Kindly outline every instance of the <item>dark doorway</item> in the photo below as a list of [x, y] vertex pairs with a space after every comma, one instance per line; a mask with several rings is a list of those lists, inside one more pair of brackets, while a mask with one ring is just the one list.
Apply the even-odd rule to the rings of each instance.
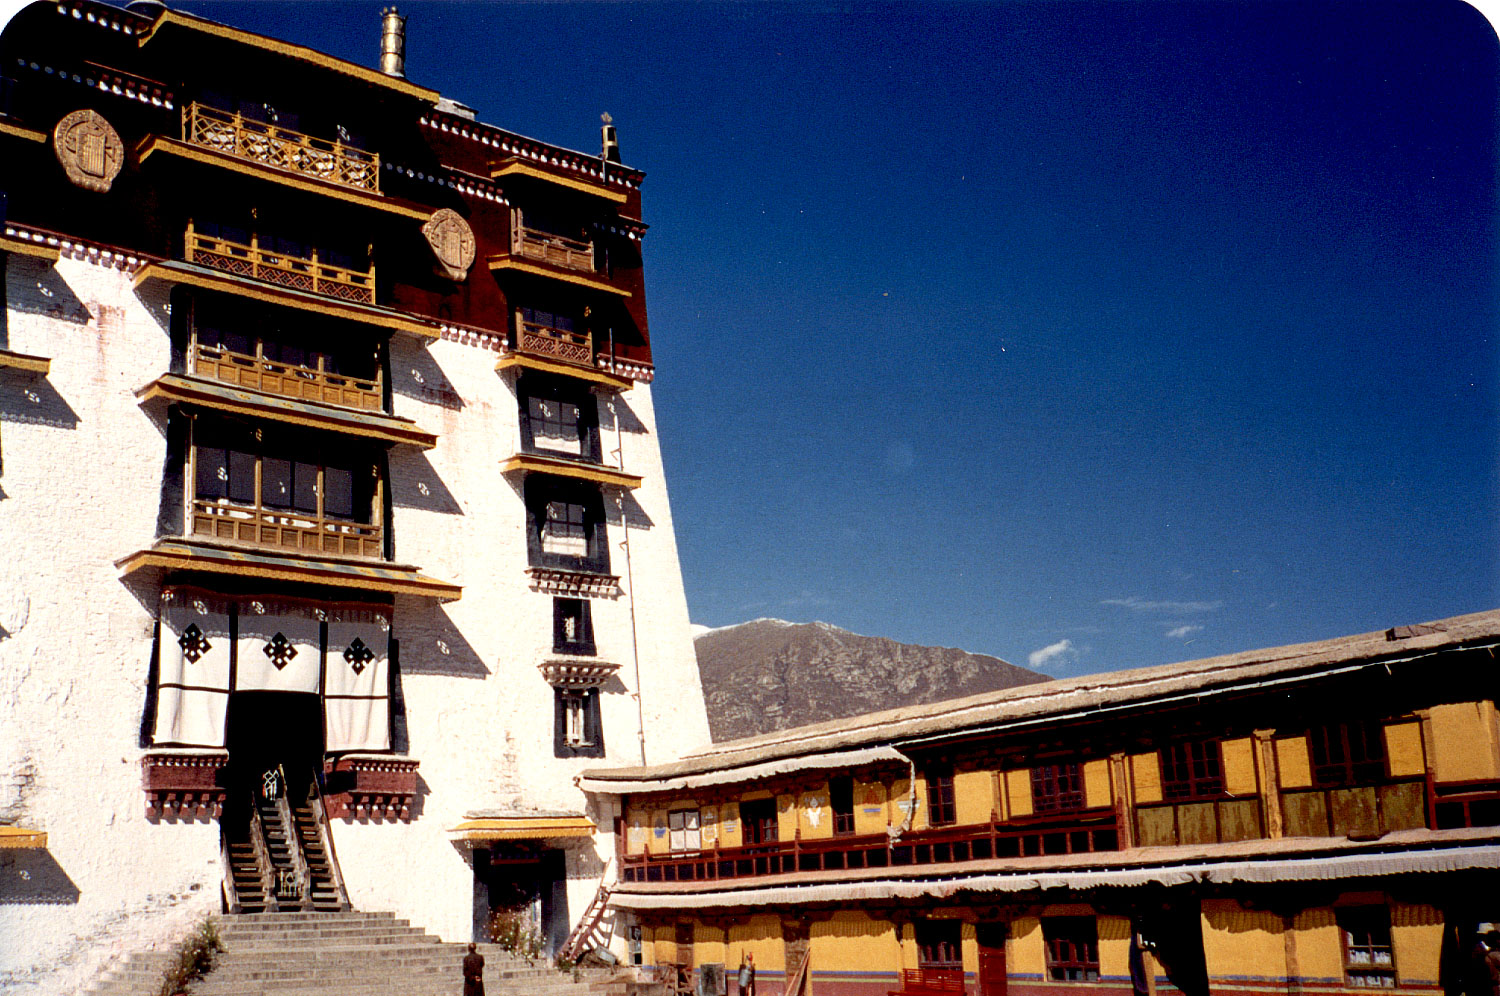
[[1007, 976], [1005, 943], [1008, 935], [1008, 923], [980, 923], [975, 926], [978, 956], [978, 996], [1005, 996]]
[[566, 893], [565, 852], [526, 841], [496, 844], [491, 848], [475, 848], [474, 869], [476, 881], [475, 940], [494, 940], [498, 931], [521, 931], [535, 934], [544, 953], [554, 955], [566, 941], [570, 927]]
[[246, 795], [260, 784], [266, 772], [276, 770], [278, 766], [285, 769], [289, 794], [298, 782], [305, 796], [308, 779], [320, 773], [323, 750], [322, 716], [319, 696], [306, 693], [266, 691], [243, 691], [230, 694], [226, 717], [226, 743], [229, 759], [225, 772], [230, 799]]
[[740, 803], [740, 812], [744, 845], [750, 845], [776, 842], [778, 838], [776, 803], [774, 798], [744, 802]]
[[918, 966], [924, 970], [962, 970], [961, 941], [961, 925], [959, 921], [928, 921], [917, 921], [914, 925], [918, 951]]

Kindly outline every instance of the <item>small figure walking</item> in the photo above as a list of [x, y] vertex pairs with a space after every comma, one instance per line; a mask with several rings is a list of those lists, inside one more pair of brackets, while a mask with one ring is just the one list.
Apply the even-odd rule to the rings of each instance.
[[483, 971], [485, 960], [483, 956], [477, 953], [476, 944], [471, 942], [468, 946], [468, 953], [463, 960], [463, 975], [464, 979], [463, 996], [484, 996]]
[[742, 957], [737, 979], [739, 996], [754, 996], [755, 990], [755, 969], [753, 959], [753, 952]]

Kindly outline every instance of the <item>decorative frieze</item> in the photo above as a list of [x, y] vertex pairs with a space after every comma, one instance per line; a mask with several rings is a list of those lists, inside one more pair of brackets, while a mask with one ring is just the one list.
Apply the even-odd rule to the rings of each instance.
[[347, 754], [325, 764], [331, 792], [323, 799], [328, 817], [349, 820], [380, 820], [409, 822], [412, 817], [412, 808], [417, 792], [417, 770], [420, 762], [413, 758], [380, 754]]
[[527, 569], [533, 590], [560, 596], [610, 598], [617, 597], [620, 593], [618, 576], [550, 568], [532, 567]]
[[162, 819], [207, 819], [220, 817], [227, 791], [220, 781], [220, 772], [228, 763], [228, 752], [211, 750], [170, 749], [149, 751], [142, 759], [143, 783], [146, 796], [146, 814], [149, 821], [156, 822]]

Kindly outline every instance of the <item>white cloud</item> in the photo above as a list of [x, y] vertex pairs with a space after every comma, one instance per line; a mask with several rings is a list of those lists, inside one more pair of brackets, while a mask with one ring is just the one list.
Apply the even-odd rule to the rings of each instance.
[[1182, 625], [1167, 631], [1164, 635], [1169, 638], [1185, 639], [1194, 634], [1203, 631], [1205, 627], [1201, 625]]
[[1033, 669], [1043, 670], [1053, 661], [1061, 658], [1066, 659], [1076, 655], [1076, 649], [1071, 640], [1066, 638], [1032, 652], [1028, 656], [1028, 664]]
[[1159, 612], [1176, 614], [1212, 612], [1222, 607], [1224, 603], [1220, 600], [1206, 601], [1190, 601], [1148, 600], [1132, 596], [1125, 598], [1114, 598], [1102, 600], [1101, 604], [1121, 607], [1140, 612]]

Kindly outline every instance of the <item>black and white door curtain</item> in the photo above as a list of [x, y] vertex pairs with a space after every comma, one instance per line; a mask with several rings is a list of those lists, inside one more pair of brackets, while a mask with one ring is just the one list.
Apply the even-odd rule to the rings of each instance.
[[325, 751], [389, 750], [389, 667], [390, 615], [383, 607], [342, 603], [322, 605], [268, 598], [226, 597], [194, 589], [170, 588], [163, 591], [160, 615], [161, 633], [154, 743], [223, 748], [227, 698], [232, 691], [283, 691], [319, 694], [324, 700]]

